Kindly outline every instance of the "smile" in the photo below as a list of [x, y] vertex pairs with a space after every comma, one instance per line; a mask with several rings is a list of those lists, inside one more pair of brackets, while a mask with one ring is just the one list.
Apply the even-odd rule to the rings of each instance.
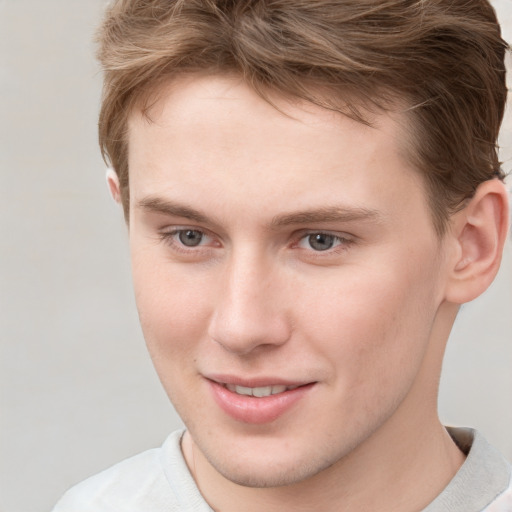
[[267, 384], [275, 379], [257, 379], [261, 382], [242, 382], [234, 383], [232, 378], [216, 380], [206, 379], [214, 400], [220, 410], [236, 421], [248, 424], [263, 424], [272, 422], [291, 411], [311, 393], [316, 384], [315, 382], [305, 383], [287, 383]]
[[238, 385], [230, 384], [225, 384], [226, 389], [230, 391], [239, 395], [251, 396], [261, 398], [282, 393], [288, 391], [295, 389], [299, 387], [298, 385], [291, 386], [277, 385], [273, 385], [257, 387], [247, 387]]

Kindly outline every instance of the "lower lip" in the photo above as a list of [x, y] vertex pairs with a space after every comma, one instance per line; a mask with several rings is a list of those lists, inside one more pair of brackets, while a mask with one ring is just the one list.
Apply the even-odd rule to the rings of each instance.
[[219, 383], [208, 380], [215, 401], [223, 411], [236, 420], [244, 423], [257, 424], [263, 424], [272, 422], [281, 416], [290, 409], [314, 387], [313, 383], [280, 393], [260, 398], [244, 395], [240, 395], [229, 390]]

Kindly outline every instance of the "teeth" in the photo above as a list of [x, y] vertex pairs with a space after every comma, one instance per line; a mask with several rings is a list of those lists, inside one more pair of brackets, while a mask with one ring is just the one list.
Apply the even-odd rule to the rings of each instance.
[[253, 394], [252, 392], [252, 388], [241, 386], [235, 386], [235, 392], [242, 395], [247, 395], [249, 396]]
[[278, 385], [258, 387], [253, 388], [241, 386], [230, 384], [225, 385], [228, 390], [236, 393], [242, 395], [258, 397], [259, 398], [281, 393], [288, 390], [296, 389], [299, 386], [290, 386]]
[[272, 388], [271, 386], [268, 386], [264, 387], [257, 387], [252, 389], [252, 395], [256, 397], [261, 397], [270, 396], [272, 393]]

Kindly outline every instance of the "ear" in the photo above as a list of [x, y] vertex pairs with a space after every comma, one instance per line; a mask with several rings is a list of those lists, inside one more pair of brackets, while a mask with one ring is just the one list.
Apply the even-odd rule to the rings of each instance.
[[107, 185], [109, 189], [111, 196], [114, 201], [119, 204], [121, 203], [121, 199], [119, 179], [117, 174], [114, 169], [109, 167], [106, 171], [106, 177]]
[[503, 249], [508, 233], [509, 212], [508, 195], [505, 185], [496, 178], [483, 183], [478, 187], [474, 196], [468, 203], [463, 210], [453, 215], [451, 222], [451, 231], [449, 235], [454, 243], [455, 250], [449, 267], [450, 275], [446, 291], [446, 300], [459, 304], [471, 301], [485, 291], [492, 282], [498, 272], [501, 261]]

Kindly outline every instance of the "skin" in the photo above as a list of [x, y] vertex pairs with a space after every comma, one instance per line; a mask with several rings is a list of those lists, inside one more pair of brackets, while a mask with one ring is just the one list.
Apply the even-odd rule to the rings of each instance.
[[[282, 113], [273, 108], [236, 77], [191, 75], [176, 79], [161, 91], [148, 119], [135, 110], [129, 124], [130, 212], [130, 242], [136, 298], [142, 327], [156, 370], [168, 394], [187, 427], [182, 447], [188, 465], [205, 499], [216, 510], [294, 510], [341, 511], [356, 510], [403, 511], [422, 510], [446, 485], [465, 459], [438, 421], [436, 406], [437, 388], [444, 346], [459, 306], [448, 296], [453, 290], [453, 269], [461, 257], [461, 244], [451, 230], [441, 241], [435, 233], [422, 180], [407, 161], [400, 143], [404, 138], [395, 116], [381, 114], [372, 128], [315, 106], [274, 98]], [[213, 400], [208, 380], [214, 374], [246, 379], [273, 378], [312, 384], [300, 401], [273, 421], [261, 424], [239, 422], [225, 413]], [[314, 250], [310, 234], [327, 234], [334, 245], [325, 251]], [[179, 236], [192, 229], [201, 243], [188, 248]]]

